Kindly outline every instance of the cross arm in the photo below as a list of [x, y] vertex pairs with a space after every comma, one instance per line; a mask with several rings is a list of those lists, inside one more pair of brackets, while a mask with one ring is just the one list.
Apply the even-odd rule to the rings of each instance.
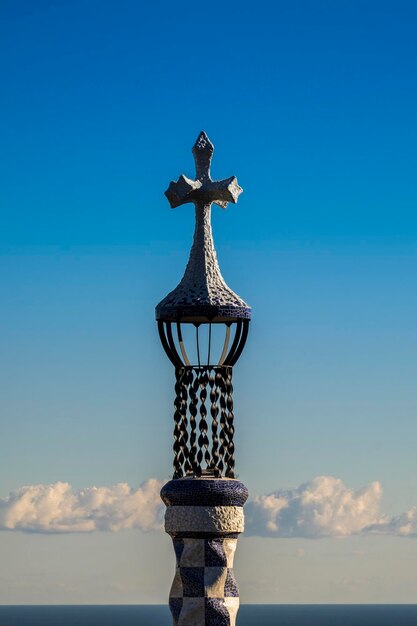
[[182, 175], [179, 177], [178, 181], [171, 181], [168, 189], [165, 194], [173, 209], [183, 204], [192, 202], [196, 205], [206, 205], [214, 202], [224, 209], [229, 202], [236, 203], [239, 195], [243, 190], [239, 185], [235, 176], [218, 181], [213, 181], [210, 176], [210, 166], [213, 153], [214, 147], [205, 133], [201, 132], [192, 150], [194, 156], [196, 168], [196, 179], [194, 180]]
[[239, 185], [235, 176], [219, 181], [207, 181], [203, 184], [200, 180], [193, 180], [181, 175], [177, 182], [171, 181], [168, 189], [165, 194], [172, 208], [191, 202], [198, 204], [208, 204], [213, 202], [217, 204], [222, 208], [226, 208], [229, 202], [236, 203], [242, 189]]

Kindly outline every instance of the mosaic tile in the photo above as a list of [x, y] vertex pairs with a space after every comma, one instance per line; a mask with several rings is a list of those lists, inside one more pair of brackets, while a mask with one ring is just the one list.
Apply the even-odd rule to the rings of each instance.
[[225, 582], [224, 591], [224, 597], [234, 597], [239, 598], [239, 593], [238, 586], [235, 578], [233, 574], [233, 570], [228, 568], [227, 570], [227, 574]]
[[183, 599], [183, 603], [180, 615], [178, 621], [178, 626], [210, 626], [210, 622], [207, 622], [205, 616], [205, 598], [201, 597], [189, 597]]
[[171, 588], [170, 593], [170, 598], [183, 598], [184, 594], [184, 591], [182, 581], [181, 572], [179, 568], [177, 568], [175, 574]]
[[[225, 597], [224, 599], [224, 603], [229, 613], [230, 619], [230, 626], [235, 626], [237, 613], [239, 608], [239, 598], [237, 597]], [[206, 626], [210, 626], [209, 624]]]
[[199, 539], [183, 538], [184, 547], [179, 564], [181, 568], [182, 567], [204, 567], [206, 563], [205, 562], [205, 539]]
[[223, 549], [225, 553], [227, 561], [227, 564], [226, 562], [228, 568], [232, 568], [233, 567], [234, 557], [236, 551], [237, 543], [237, 539], [226, 538], [224, 539], [223, 540]]
[[211, 626], [230, 626], [231, 623], [230, 618], [230, 614], [228, 609], [223, 599], [211, 598], [207, 598], [205, 606], [205, 624]]
[[184, 541], [181, 537], [181, 539], [173, 538], [173, 544], [176, 557], [177, 565], [178, 566], [180, 566], [181, 556], [184, 549]]
[[180, 573], [182, 582], [183, 590], [183, 597], [204, 597], [205, 593], [204, 586], [204, 567], [180, 567]]
[[226, 479], [181, 478], [172, 480], [165, 484], [161, 491], [161, 498], [167, 506], [243, 506], [248, 498], [248, 491], [245, 485], [238, 480]]
[[174, 621], [174, 626], [177, 626], [178, 624], [179, 617], [182, 609], [183, 603], [183, 599], [181, 598], [174, 598], [170, 597], [169, 603], [169, 607]]
[[215, 538], [217, 539], [208, 539], [204, 540], [205, 544], [205, 555], [204, 564], [207, 566], [218, 566], [227, 567], [227, 557], [225, 552], [224, 543], [225, 540]]
[[221, 567], [204, 567], [204, 584], [205, 596], [209, 598], [223, 598], [225, 594], [225, 585], [228, 572], [227, 568]]

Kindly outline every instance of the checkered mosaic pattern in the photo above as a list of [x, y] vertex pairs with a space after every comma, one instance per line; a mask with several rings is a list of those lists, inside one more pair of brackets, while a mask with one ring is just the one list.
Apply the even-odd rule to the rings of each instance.
[[239, 594], [233, 571], [233, 562], [237, 539], [233, 538], [173, 538], [177, 564], [176, 571], [170, 594], [170, 607], [174, 622], [174, 626], [235, 626], [236, 616], [239, 606]]

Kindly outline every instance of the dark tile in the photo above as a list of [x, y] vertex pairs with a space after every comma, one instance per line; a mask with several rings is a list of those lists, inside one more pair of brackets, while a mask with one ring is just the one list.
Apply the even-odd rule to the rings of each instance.
[[204, 597], [204, 567], [180, 567], [180, 573], [183, 586], [183, 597]]
[[205, 609], [205, 621], [206, 625], [215, 626], [230, 626], [230, 616], [228, 611], [223, 600], [215, 598], [206, 598], [205, 601], [206, 602]]
[[179, 618], [183, 604], [183, 602], [182, 598], [170, 598], [169, 603], [170, 610], [173, 618], [173, 626], [177, 626], [178, 624]]
[[223, 539], [205, 539], [205, 566], [220, 566], [227, 567], [227, 558], [223, 546]]
[[239, 597], [239, 591], [236, 580], [234, 576], [233, 571], [232, 569], [228, 568], [228, 570], [225, 585], [224, 593], [225, 597]]
[[173, 544], [177, 561], [177, 565], [179, 568], [180, 564], [180, 561], [182, 553], [184, 549], [184, 543], [183, 539], [179, 538], [173, 538]]

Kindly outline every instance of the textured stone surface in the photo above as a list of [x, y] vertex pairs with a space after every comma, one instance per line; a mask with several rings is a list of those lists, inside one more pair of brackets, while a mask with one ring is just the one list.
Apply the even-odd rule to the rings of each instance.
[[211, 533], [221, 535], [221, 534], [240, 533], [244, 531], [244, 517], [242, 507], [228, 506], [171, 506], [166, 509], [165, 518], [165, 529], [168, 534], [191, 532]]
[[239, 606], [239, 599], [230, 597], [221, 598], [209, 598], [185, 597], [183, 598], [172, 598], [170, 601], [170, 607], [173, 618], [173, 622], [174, 626], [235, 626], [236, 622], [236, 617]]
[[164, 298], [156, 307], [156, 316], [157, 320], [176, 321], [234, 321], [238, 319], [250, 319], [251, 309], [239, 296], [228, 287], [221, 274], [213, 241], [211, 222], [211, 206], [213, 202], [224, 208], [231, 202], [236, 203], [241, 190], [235, 176], [219, 181], [212, 181], [210, 175], [210, 164], [214, 148], [206, 134], [201, 132], [193, 149], [196, 166], [196, 180], [190, 180], [182, 174], [177, 182], [171, 182], [166, 194], [172, 208], [191, 202], [195, 204], [195, 214], [196, 220], [194, 238], [189, 260], [183, 277], [179, 285]]

